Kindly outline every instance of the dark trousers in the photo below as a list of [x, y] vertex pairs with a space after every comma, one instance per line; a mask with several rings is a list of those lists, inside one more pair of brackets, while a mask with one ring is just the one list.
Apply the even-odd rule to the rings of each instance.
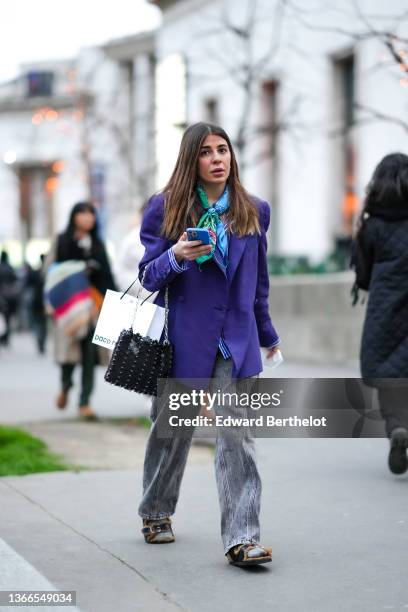
[[45, 351], [45, 347], [47, 335], [47, 317], [42, 313], [32, 313], [31, 327], [36, 339], [37, 347], [40, 354], [43, 354]]
[[[89, 404], [90, 399], [94, 386], [94, 369], [96, 362], [96, 348], [92, 341], [94, 330], [92, 329], [88, 336], [80, 342], [81, 348], [81, 389], [79, 401], [79, 406], [85, 406]], [[61, 365], [61, 375], [62, 389], [67, 393], [73, 385], [73, 374], [76, 364], [67, 363]]]
[[378, 389], [378, 394], [381, 414], [385, 422], [386, 435], [389, 437], [394, 429], [400, 427], [404, 427], [408, 429], [408, 387], [384, 387]]

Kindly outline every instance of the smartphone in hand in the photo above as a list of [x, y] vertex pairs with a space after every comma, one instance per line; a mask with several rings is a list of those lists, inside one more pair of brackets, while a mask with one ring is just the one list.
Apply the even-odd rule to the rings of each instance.
[[186, 230], [188, 242], [189, 241], [201, 240], [203, 245], [210, 245], [210, 235], [208, 229], [204, 228], [187, 228]]

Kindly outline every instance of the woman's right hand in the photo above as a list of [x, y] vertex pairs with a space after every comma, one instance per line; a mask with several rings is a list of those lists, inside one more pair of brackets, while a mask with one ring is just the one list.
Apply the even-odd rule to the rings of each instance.
[[177, 242], [172, 248], [176, 259], [178, 263], [181, 263], [183, 260], [192, 261], [203, 255], [210, 253], [211, 249], [211, 245], [203, 245], [201, 240], [189, 241], [187, 239], [187, 234], [188, 233], [184, 232]]

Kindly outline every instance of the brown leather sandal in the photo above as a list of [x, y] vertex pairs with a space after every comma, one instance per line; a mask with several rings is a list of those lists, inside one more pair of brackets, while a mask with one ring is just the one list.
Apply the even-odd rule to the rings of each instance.
[[61, 410], [65, 408], [66, 408], [68, 401], [68, 391], [61, 390], [58, 395], [56, 399], [56, 407]]
[[259, 544], [243, 543], [244, 544], [239, 544], [231, 548], [226, 554], [230, 564], [238, 566], [246, 566], [260, 564], [270, 562], [272, 561], [272, 548], [268, 547], [264, 547]]
[[175, 541], [175, 537], [172, 530], [171, 523], [171, 519], [168, 517], [160, 519], [143, 519], [143, 526], [142, 531], [146, 543], [155, 544], [170, 543]]

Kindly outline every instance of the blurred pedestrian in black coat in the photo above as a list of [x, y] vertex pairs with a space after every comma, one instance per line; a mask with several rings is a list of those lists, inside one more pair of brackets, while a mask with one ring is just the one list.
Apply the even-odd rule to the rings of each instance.
[[6, 251], [2, 251], [0, 255], [0, 310], [5, 322], [5, 331], [0, 337], [0, 343], [6, 346], [9, 344], [11, 329], [11, 321], [12, 317], [17, 310], [19, 293], [18, 280], [17, 276], [13, 268], [10, 264], [8, 254]]
[[39, 268], [31, 270], [26, 279], [26, 285], [30, 290], [29, 312], [30, 326], [35, 336], [39, 354], [44, 354], [47, 332], [47, 318], [45, 310], [44, 297], [44, 266], [45, 256], [43, 253], [40, 257], [41, 264]]
[[353, 248], [352, 265], [356, 272], [356, 282], [354, 288], [355, 303], [358, 298], [358, 289], [366, 289], [369, 294], [362, 338], [360, 358], [362, 376], [368, 384], [378, 388], [381, 412], [385, 422], [386, 432], [391, 441], [389, 467], [393, 473], [404, 473], [408, 467], [406, 451], [408, 444], [408, 156], [400, 153], [389, 154], [379, 163], [368, 186], [365, 203]]

